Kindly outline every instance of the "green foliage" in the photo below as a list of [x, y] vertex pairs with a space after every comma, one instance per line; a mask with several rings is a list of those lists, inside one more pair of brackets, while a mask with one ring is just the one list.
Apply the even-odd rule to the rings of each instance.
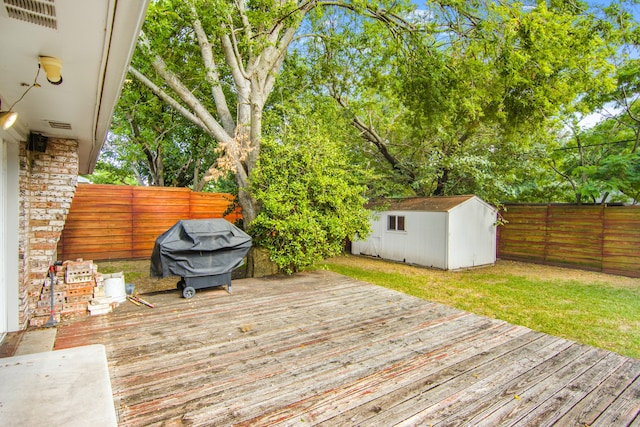
[[[583, 2], [564, 0], [549, 2], [427, 1], [421, 13], [411, 13], [414, 2], [393, 0], [332, 2], [253, 0], [244, 2], [159, 0], [151, 3], [144, 31], [151, 48], [135, 56], [132, 64], [197, 118], [206, 136], [190, 128], [190, 123], [153, 95], [125, 91], [125, 101], [149, 121], [139, 120], [142, 145], [132, 144], [131, 112], [117, 116], [116, 129], [126, 153], [111, 165], [131, 169], [131, 176], [151, 182], [154, 172], [170, 185], [182, 174], [195, 175], [216, 161], [213, 121], [225, 125], [225, 135], [214, 134], [222, 146], [249, 128], [251, 154], [236, 162], [242, 173], [236, 174], [239, 191], [259, 192], [240, 199], [246, 205], [257, 199], [255, 214], [272, 199], [259, 182], [279, 182], [274, 175], [276, 164], [283, 176], [291, 175], [300, 186], [272, 186], [295, 199], [305, 195], [302, 174], [287, 165], [305, 164], [304, 156], [317, 157], [319, 141], [328, 142], [327, 160], [335, 145], [349, 158], [350, 183], [365, 183], [368, 197], [474, 193], [490, 201], [543, 201], [600, 200], [604, 194], [617, 200], [637, 200], [639, 117], [632, 108], [638, 89], [638, 29], [625, 1], [613, 1], [598, 13]], [[627, 106], [627, 119], [616, 117], [618, 127], [611, 127], [606, 140], [636, 139], [625, 146], [581, 149], [577, 146], [597, 143], [599, 136], [578, 132], [581, 143], [558, 137], [565, 128], [558, 120], [579, 113], [586, 114], [611, 102]], [[175, 97], [176, 90], [151, 63], [151, 54], [158, 54], [189, 94]], [[317, 240], [330, 225], [317, 226], [313, 215], [296, 217], [297, 210], [288, 207], [289, 216]], [[211, 46], [212, 61], [206, 61], [198, 44], [190, 3], [198, 10], [198, 18]], [[309, 244], [292, 229], [278, 231], [279, 235], [293, 235], [300, 243], [292, 246], [297, 262], [282, 261], [281, 265], [302, 265]], [[257, 157], [264, 158], [251, 186], [247, 184]], [[308, 196], [312, 202], [295, 204], [296, 209], [320, 204]], [[281, 212], [273, 208], [266, 216], [281, 218]], [[271, 236], [275, 226], [270, 225], [259, 232]], [[283, 36], [288, 29], [298, 30], [292, 39]], [[157, 160], [163, 160], [161, 170], [153, 172]], [[302, 116], [314, 126], [300, 125]], [[274, 47], [288, 48], [276, 55]], [[147, 168], [138, 161], [146, 157]], [[367, 180], [352, 178], [367, 174]], [[263, 136], [268, 147], [260, 147]], [[284, 57], [284, 62], [267, 60]], [[274, 93], [269, 89], [275, 77]]]
[[635, 7], [636, 2], [614, 1], [600, 11], [595, 33], [608, 42], [610, 49], [615, 48], [608, 57], [608, 62], [616, 67], [614, 85], [594, 85], [582, 95], [576, 104], [584, 111], [596, 111], [603, 119], [592, 128], [581, 128], [575, 117], [569, 117], [566, 121], [570, 136], [558, 140], [557, 146], [550, 150], [548, 158], [559, 185], [565, 188], [570, 201], [596, 203], [614, 202], [637, 203], [640, 194], [639, 159], [637, 154], [640, 140], [640, 111], [638, 102], [640, 95], [640, 63], [637, 58], [639, 42], [640, 28], [634, 18], [631, 7]]
[[640, 193], [640, 153], [637, 149], [636, 129], [630, 117], [634, 116], [635, 108], [603, 121], [592, 128], [584, 130], [578, 128], [574, 130], [570, 138], [562, 141], [549, 157], [555, 171], [572, 190], [573, 202], [580, 203], [630, 202], [637, 203]]
[[[139, 184], [132, 172], [126, 168], [118, 167], [108, 162], [101, 160], [99, 160], [92, 174], [84, 177], [93, 183], [98, 184], [127, 185], [135, 186]], [[104, 156], [105, 151], [103, 150], [100, 157]]]
[[269, 249], [272, 260], [286, 273], [291, 273], [322, 259], [342, 252], [347, 239], [353, 239], [356, 234], [367, 235], [369, 226], [369, 213], [364, 208], [364, 194], [366, 187], [362, 184], [361, 177], [345, 152], [345, 147], [332, 137], [329, 128], [308, 119], [302, 114], [290, 118], [286, 129], [279, 139], [265, 138], [262, 146], [263, 152], [257, 168], [252, 175], [252, 193], [261, 205], [260, 213], [250, 225], [249, 231], [257, 245]]
[[143, 88], [141, 84], [135, 80], [126, 80], [115, 111], [111, 129], [112, 133], [104, 146], [96, 169], [94, 182], [99, 180], [115, 184], [124, 182], [123, 176], [139, 185], [189, 187], [199, 192], [206, 188], [203, 177], [208, 168], [216, 159], [215, 142], [198, 127], [186, 120], [153, 94]]
[[523, 194], [532, 195], [525, 189], [538, 174], [551, 174], [544, 165], [548, 152], [543, 148], [558, 136], [558, 115], [588, 110], [585, 93], [610, 90], [613, 86], [613, 66], [609, 59], [617, 46], [608, 37], [608, 27], [588, 13], [584, 5], [573, 2], [554, 2], [547, 8], [543, 2], [532, 8], [518, 3], [429, 1], [423, 14], [408, 15], [419, 30], [398, 39], [376, 21], [327, 9], [310, 17], [308, 32], [320, 35], [300, 47], [300, 54], [313, 78], [309, 82], [315, 93], [332, 96], [344, 109], [344, 115], [353, 122], [363, 138], [353, 146], [363, 162], [381, 177], [379, 187], [370, 189], [377, 195], [437, 195], [474, 193], [488, 200], [512, 200]]
[[[297, 10], [297, 1], [252, 0], [247, 2], [238, 2], [199, 0], [159, 0], [151, 3], [143, 29], [150, 42], [152, 52], [160, 55], [168, 67], [217, 121], [221, 121], [220, 111], [212, 95], [212, 85], [220, 83], [226, 100], [226, 106], [233, 117], [237, 117], [238, 99], [241, 89], [233, 76], [237, 71], [235, 61], [225, 57], [224, 50], [220, 40], [224, 36], [231, 36], [236, 44], [236, 58], [249, 75], [264, 63], [249, 63], [258, 60], [267, 48], [273, 48], [277, 41], [277, 34], [282, 27], [286, 28], [299, 26], [301, 17]], [[198, 18], [209, 39], [217, 78], [208, 82], [206, 68], [192, 23], [192, 17], [189, 7], [192, 3], [198, 12]], [[166, 83], [157, 78], [150, 65], [150, 59], [139, 48], [132, 63], [168, 91]], [[238, 9], [241, 4], [244, 15]]]
[[436, 194], [458, 194], [469, 191], [489, 199], [496, 198], [504, 200], [512, 194], [494, 191], [490, 188], [508, 189], [527, 177], [526, 173], [536, 169], [530, 162], [538, 162], [536, 143], [546, 144], [555, 134], [548, 132], [555, 127], [554, 117], [578, 107], [573, 102], [593, 87], [612, 88], [612, 65], [606, 61], [612, 49], [594, 30], [595, 22], [587, 15], [576, 15], [548, 9], [540, 2], [536, 8], [523, 8], [519, 5], [485, 3], [453, 5], [445, 8], [434, 2], [432, 10], [436, 20], [442, 23], [443, 34], [432, 40], [430, 36], [418, 45], [417, 54], [401, 65], [403, 103], [412, 111], [412, 123], [435, 169], [429, 174], [439, 182], [432, 191]]

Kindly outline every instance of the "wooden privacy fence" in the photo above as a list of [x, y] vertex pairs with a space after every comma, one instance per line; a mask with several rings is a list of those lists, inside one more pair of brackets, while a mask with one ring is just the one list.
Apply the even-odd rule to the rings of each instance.
[[499, 258], [578, 268], [634, 277], [640, 277], [640, 206], [586, 206], [564, 205], [507, 205], [503, 216], [509, 223], [499, 227], [498, 238], [498, 254]]
[[[149, 258], [157, 237], [181, 219], [222, 218], [233, 203], [234, 195], [219, 193], [197, 193], [185, 188], [117, 186], [113, 185], [79, 184], [72, 202], [58, 246], [58, 259], [67, 260], [80, 258], [96, 260]], [[240, 208], [238, 206], [223, 218], [233, 222], [241, 218]]]

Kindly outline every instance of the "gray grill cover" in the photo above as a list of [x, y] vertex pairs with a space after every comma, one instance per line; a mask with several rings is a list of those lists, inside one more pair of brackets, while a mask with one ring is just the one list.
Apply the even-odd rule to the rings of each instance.
[[251, 246], [251, 237], [243, 231], [224, 219], [201, 219], [197, 220], [181, 220], [157, 238], [154, 247], [151, 258], [150, 272], [152, 276], [165, 277], [173, 275], [184, 277], [210, 276], [229, 272], [242, 264], [243, 260]]

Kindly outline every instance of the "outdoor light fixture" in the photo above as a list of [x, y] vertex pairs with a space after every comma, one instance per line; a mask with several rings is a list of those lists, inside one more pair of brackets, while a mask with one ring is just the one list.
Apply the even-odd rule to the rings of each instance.
[[61, 84], [63, 81], [61, 74], [62, 62], [60, 59], [54, 57], [44, 56], [40, 56], [39, 61], [42, 67], [45, 71], [47, 80], [52, 84], [57, 85]]
[[0, 125], [4, 131], [10, 128], [14, 124], [18, 117], [18, 114], [15, 112], [10, 110], [8, 111], [0, 111]]

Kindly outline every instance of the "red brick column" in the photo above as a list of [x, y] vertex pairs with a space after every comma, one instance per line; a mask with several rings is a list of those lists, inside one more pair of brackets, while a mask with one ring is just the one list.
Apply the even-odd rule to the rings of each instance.
[[32, 317], [44, 283], [47, 278], [48, 266], [55, 261], [56, 247], [64, 226], [65, 222], [77, 184], [78, 168], [78, 142], [73, 140], [50, 138], [45, 152], [30, 151], [26, 149], [26, 144], [22, 142], [20, 152], [20, 229], [18, 263], [19, 267], [20, 324], [25, 328]]

